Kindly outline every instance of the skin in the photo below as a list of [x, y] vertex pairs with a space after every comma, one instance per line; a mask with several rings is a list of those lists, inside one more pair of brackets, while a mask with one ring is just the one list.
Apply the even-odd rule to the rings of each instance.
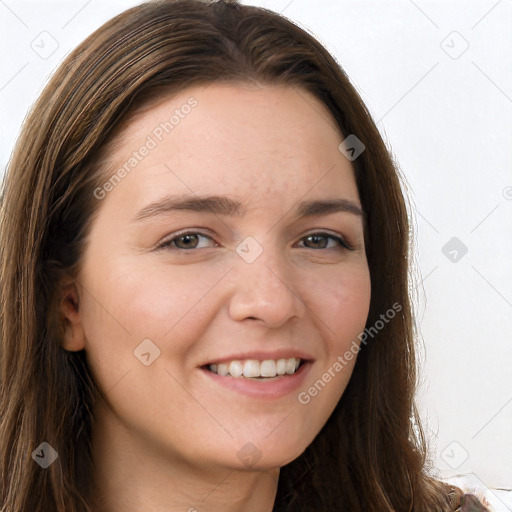
[[[371, 292], [369, 271], [365, 253], [362, 217], [347, 211], [297, 218], [294, 204], [303, 200], [344, 198], [361, 207], [352, 166], [337, 148], [343, 139], [326, 107], [308, 92], [293, 88], [239, 83], [192, 87], [147, 109], [126, 127], [108, 158], [114, 169], [123, 165], [163, 120], [194, 96], [199, 104], [103, 199], [93, 223], [78, 278], [64, 287], [62, 309], [68, 321], [63, 347], [72, 351], [85, 349], [93, 377], [106, 398], [96, 405], [93, 438], [97, 508], [100, 512], [180, 511], [265, 512], [273, 509], [280, 467], [298, 457], [319, 433], [345, 389], [355, 363], [355, 357], [305, 406], [298, 401], [298, 393], [311, 387], [353, 343], [366, 324]], [[238, 351], [286, 349], [296, 347], [315, 359], [303, 385], [279, 399], [252, 398], [217, 384], [198, 366]], [[183, 210], [165, 213], [139, 222], [131, 221], [142, 208], [167, 194], [224, 195], [238, 199], [246, 210], [242, 217]], [[235, 250], [248, 235], [255, 239], [263, 251], [252, 263], [247, 263]], [[147, 338], [159, 348], [160, 356], [146, 367], [133, 352]], [[207, 236], [178, 240], [160, 252], [154, 248], [184, 228]], [[323, 233], [344, 238], [353, 248], [349, 251], [332, 238], [308, 239], [308, 234]], [[239, 452], [248, 442], [252, 461], [242, 460]]]

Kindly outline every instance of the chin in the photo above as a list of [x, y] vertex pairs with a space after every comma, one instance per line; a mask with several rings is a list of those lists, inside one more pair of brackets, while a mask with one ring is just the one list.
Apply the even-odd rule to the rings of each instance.
[[270, 470], [282, 467], [288, 464], [296, 459], [304, 452], [308, 445], [303, 442], [294, 446], [286, 446], [276, 447], [274, 443], [261, 443], [258, 445], [248, 441], [236, 450], [235, 469], [242, 469], [260, 471]]

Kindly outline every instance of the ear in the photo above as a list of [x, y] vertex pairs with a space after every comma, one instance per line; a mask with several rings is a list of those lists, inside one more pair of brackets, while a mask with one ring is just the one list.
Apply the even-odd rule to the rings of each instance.
[[78, 351], [85, 348], [85, 334], [82, 323], [82, 319], [80, 313], [80, 297], [76, 281], [69, 278], [63, 283], [61, 287], [59, 307], [59, 313], [62, 323], [62, 348], [69, 351]]

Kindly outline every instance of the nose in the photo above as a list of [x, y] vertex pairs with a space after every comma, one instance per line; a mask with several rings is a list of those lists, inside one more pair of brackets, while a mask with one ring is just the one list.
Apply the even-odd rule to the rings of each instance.
[[230, 316], [235, 320], [240, 321], [247, 319], [258, 320], [270, 328], [277, 328], [294, 318], [299, 318], [303, 317], [306, 307], [297, 289], [295, 276], [293, 276], [289, 266], [280, 258], [269, 255], [267, 249], [253, 263], [248, 263], [242, 260], [238, 261], [232, 277], [235, 281], [233, 293], [230, 300], [229, 309]]

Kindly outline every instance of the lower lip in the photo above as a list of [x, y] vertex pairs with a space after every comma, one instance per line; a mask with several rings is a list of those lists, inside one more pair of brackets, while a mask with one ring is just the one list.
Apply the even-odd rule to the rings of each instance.
[[256, 380], [242, 377], [222, 376], [212, 372], [204, 368], [200, 368], [205, 374], [215, 382], [227, 388], [247, 396], [264, 399], [279, 399], [297, 391], [301, 386], [310, 370], [312, 363], [307, 362], [301, 365], [295, 374], [279, 376], [272, 380]]

